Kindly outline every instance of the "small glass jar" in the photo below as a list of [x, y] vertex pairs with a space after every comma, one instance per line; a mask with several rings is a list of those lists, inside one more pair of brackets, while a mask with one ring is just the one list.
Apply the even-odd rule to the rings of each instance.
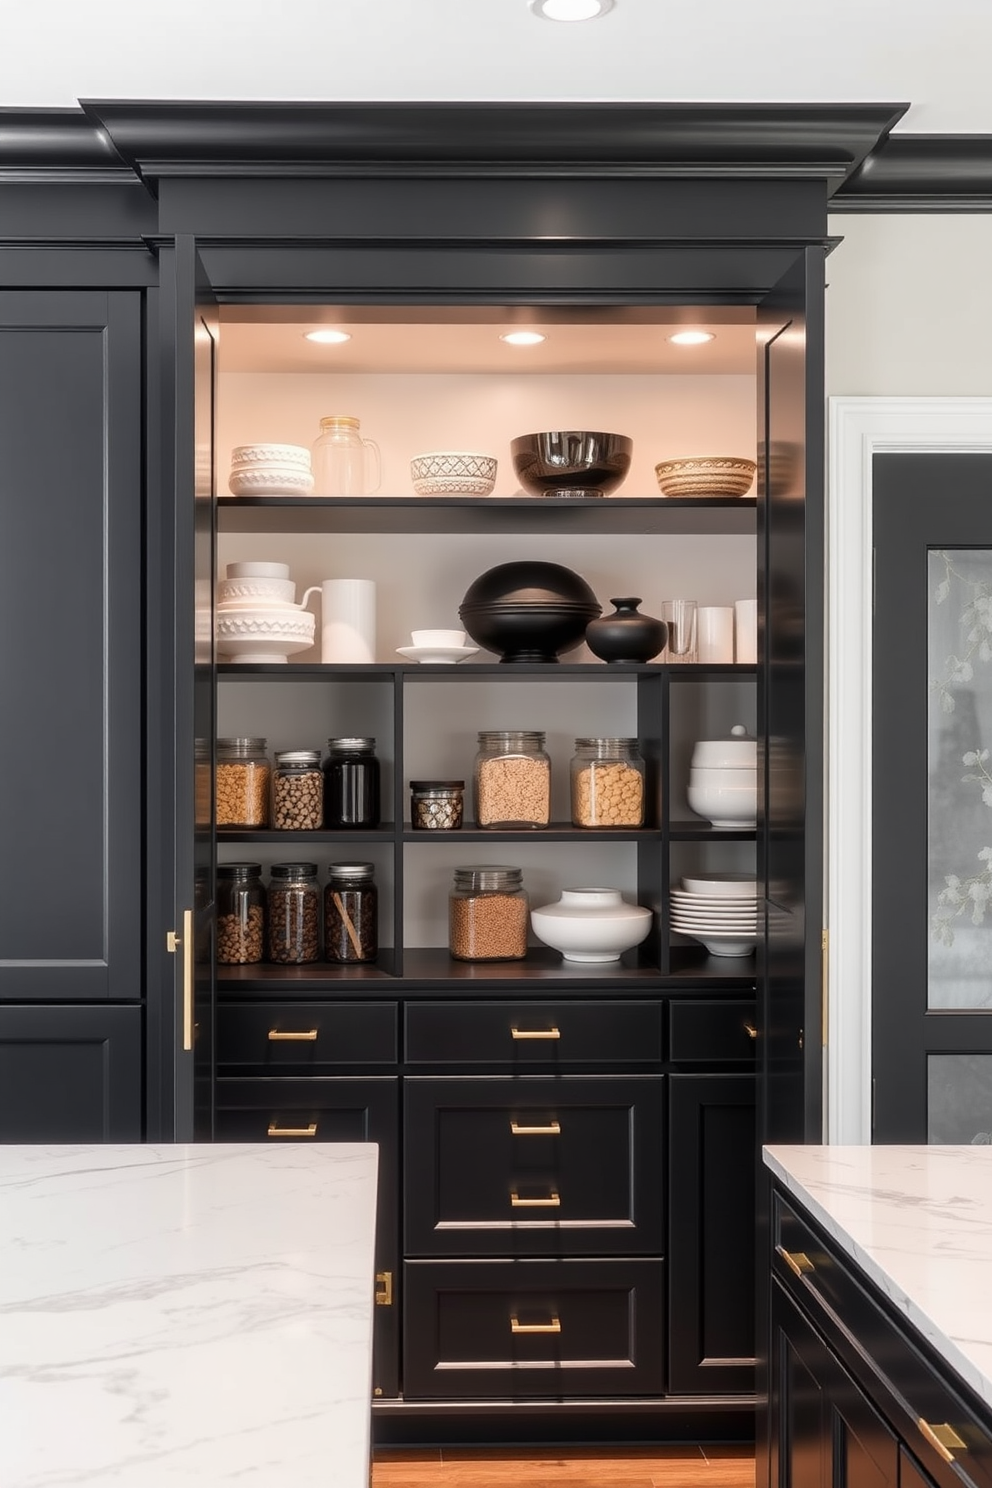
[[346, 828], [374, 828], [380, 823], [380, 766], [375, 754], [375, 739], [370, 737], [330, 738], [328, 744], [329, 753], [323, 765], [324, 787], [324, 826], [329, 829]]
[[301, 750], [277, 752], [274, 757], [272, 797], [272, 825], [274, 829], [297, 832], [319, 830], [323, 823], [323, 778], [319, 751]]
[[463, 822], [464, 781], [415, 781], [410, 781], [411, 799], [411, 827], [420, 830], [448, 830], [461, 829]]
[[262, 963], [265, 953], [265, 927], [266, 893], [261, 881], [261, 866], [256, 863], [226, 863], [217, 866], [216, 960], [224, 966]]
[[321, 891], [317, 876], [317, 865], [313, 863], [284, 863], [272, 865], [268, 894], [267, 937], [269, 962], [280, 964], [303, 964], [317, 961], [320, 956], [320, 923]]
[[269, 806], [271, 782], [271, 767], [266, 753], [267, 743], [265, 738], [238, 737], [217, 739], [216, 764], [215, 818], [217, 826], [267, 827], [269, 823]]
[[544, 748], [545, 736], [543, 732], [513, 730], [479, 731], [474, 773], [476, 823], [479, 828], [516, 830], [547, 827], [550, 817], [550, 760]]
[[365, 862], [341, 862], [328, 865], [329, 879], [324, 891], [325, 953], [327, 961], [338, 963], [360, 963], [374, 961], [378, 954], [378, 893], [374, 878], [374, 864]]
[[584, 738], [575, 739], [575, 752], [570, 765], [571, 818], [573, 825], [583, 828], [639, 828], [645, 822], [645, 766], [635, 738]]
[[449, 898], [449, 950], [453, 959], [472, 962], [523, 960], [527, 954], [528, 898], [522, 884], [522, 872], [520, 868], [500, 865], [479, 865], [455, 868], [454, 885]]
[[345, 497], [367, 495], [377, 490], [381, 482], [381, 459], [378, 444], [360, 435], [360, 419], [350, 415], [332, 415], [320, 419], [320, 433], [312, 448], [311, 456], [314, 479], [314, 494], [321, 497]]

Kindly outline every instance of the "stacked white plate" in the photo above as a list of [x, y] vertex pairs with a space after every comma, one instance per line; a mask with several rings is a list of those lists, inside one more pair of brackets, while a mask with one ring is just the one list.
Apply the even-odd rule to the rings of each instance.
[[672, 930], [698, 940], [713, 955], [736, 957], [750, 954], [755, 950], [758, 931], [757, 879], [746, 874], [724, 873], [683, 877], [680, 886], [672, 886], [670, 893]]

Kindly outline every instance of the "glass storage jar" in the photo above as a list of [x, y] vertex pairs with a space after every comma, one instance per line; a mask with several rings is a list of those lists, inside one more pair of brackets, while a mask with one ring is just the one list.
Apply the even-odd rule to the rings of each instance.
[[324, 824], [326, 828], [377, 827], [380, 821], [380, 766], [375, 754], [375, 739], [370, 737], [349, 737], [328, 739], [329, 754], [323, 764], [324, 786]]
[[320, 434], [313, 446], [311, 454], [314, 479], [314, 494], [319, 497], [345, 497], [367, 495], [377, 490], [381, 482], [381, 461], [379, 449], [375, 442], [360, 436], [360, 419], [349, 415], [332, 415], [320, 419]]
[[374, 878], [374, 864], [366, 862], [341, 862], [328, 865], [329, 879], [324, 891], [325, 957], [331, 963], [359, 963], [375, 961], [378, 953], [378, 893]]
[[224, 965], [260, 964], [264, 958], [266, 893], [261, 881], [261, 865], [256, 863], [226, 863], [217, 866], [217, 962]]
[[527, 948], [528, 902], [520, 868], [502, 865], [479, 865], [455, 868], [454, 885], [449, 898], [449, 950], [453, 959], [465, 961], [508, 961], [525, 959]]
[[496, 829], [537, 829], [548, 825], [550, 814], [550, 760], [544, 748], [545, 736], [543, 732], [515, 730], [479, 731], [474, 773], [476, 823], [479, 828]]
[[428, 830], [450, 830], [462, 828], [463, 818], [464, 781], [415, 781], [410, 781], [411, 799], [411, 825], [413, 829]]
[[284, 863], [272, 865], [267, 908], [267, 931], [268, 961], [278, 964], [303, 964], [317, 961], [320, 956], [320, 921], [321, 891], [317, 876], [317, 865], [313, 863]]
[[271, 769], [266, 750], [267, 742], [265, 738], [238, 737], [217, 739], [216, 764], [215, 818], [217, 826], [267, 827], [269, 823], [269, 803], [271, 783]]
[[571, 820], [574, 826], [585, 828], [637, 828], [645, 823], [645, 766], [636, 739], [578, 737], [575, 741], [575, 752], [570, 765]]
[[277, 752], [274, 757], [272, 804], [272, 827], [278, 830], [295, 831], [319, 830], [323, 823], [323, 778], [319, 751], [300, 750]]

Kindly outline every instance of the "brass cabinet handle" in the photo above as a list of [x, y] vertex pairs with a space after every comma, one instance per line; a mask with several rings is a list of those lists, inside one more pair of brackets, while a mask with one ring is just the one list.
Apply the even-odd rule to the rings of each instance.
[[535, 1198], [521, 1197], [515, 1192], [510, 1193], [511, 1207], [560, 1207], [561, 1201], [559, 1194], [553, 1191], [548, 1197]]
[[748, 1022], [744, 1022], [744, 1030], [749, 1038], [753, 1040], [757, 1039], [758, 1033], [756, 1026]]
[[945, 1461], [949, 1463], [955, 1462], [954, 1452], [967, 1451], [967, 1445], [948, 1423], [931, 1424], [921, 1417], [917, 1421], [918, 1428], [924, 1437]]
[[183, 1020], [183, 1051], [190, 1051], [193, 1046], [193, 913], [192, 909], [185, 909], [183, 913], [182, 935], [178, 934], [174, 931], [168, 931], [166, 936], [167, 950], [170, 954], [175, 954], [178, 949], [182, 948], [182, 998]]
[[559, 1135], [561, 1131], [560, 1124], [557, 1120], [553, 1120], [546, 1125], [521, 1125], [511, 1119], [510, 1126], [512, 1135]]
[[790, 1252], [780, 1245], [776, 1245], [776, 1251], [790, 1269], [797, 1277], [801, 1277], [805, 1274], [811, 1272], [815, 1269], [813, 1264], [804, 1252]]
[[268, 1041], [316, 1041], [318, 1037], [318, 1029], [312, 1029], [301, 1031], [283, 1031], [275, 1029], [269, 1029], [268, 1034]]
[[281, 1127], [270, 1121], [268, 1132], [268, 1137], [291, 1137], [306, 1138], [315, 1137], [317, 1130], [317, 1122], [312, 1122], [308, 1126], [297, 1128]]
[[541, 1030], [527, 1030], [511, 1027], [511, 1037], [515, 1040], [558, 1040], [561, 1036], [558, 1027]]
[[549, 1322], [541, 1324], [521, 1324], [516, 1315], [511, 1315], [510, 1321], [511, 1333], [516, 1334], [558, 1334], [562, 1332], [560, 1319], [557, 1315], [553, 1316]]

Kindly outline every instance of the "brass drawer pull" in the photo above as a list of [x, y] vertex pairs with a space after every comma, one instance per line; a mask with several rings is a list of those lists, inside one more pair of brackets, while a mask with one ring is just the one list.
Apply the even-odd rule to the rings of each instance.
[[743, 1026], [748, 1037], [752, 1040], [756, 1040], [758, 1036], [758, 1032], [756, 1026], [746, 1021]]
[[796, 1277], [801, 1277], [805, 1274], [811, 1272], [815, 1269], [813, 1264], [804, 1252], [790, 1252], [780, 1245], [776, 1245], [776, 1251]]
[[558, 1040], [561, 1036], [558, 1027], [541, 1030], [527, 1030], [511, 1027], [511, 1037], [515, 1040]]
[[560, 1124], [557, 1120], [553, 1120], [546, 1125], [521, 1125], [511, 1119], [510, 1126], [512, 1135], [559, 1135], [561, 1131]]
[[375, 1291], [374, 1298], [376, 1306], [391, 1307], [393, 1303], [393, 1274], [390, 1270], [375, 1273]]
[[312, 1029], [301, 1031], [283, 1031], [271, 1028], [268, 1032], [268, 1040], [273, 1042], [280, 1041], [302, 1041], [315, 1042], [318, 1037], [318, 1029]]
[[559, 1194], [553, 1191], [549, 1196], [537, 1198], [520, 1197], [515, 1191], [510, 1193], [511, 1207], [560, 1207], [561, 1201]]
[[516, 1315], [511, 1315], [510, 1321], [511, 1333], [516, 1334], [560, 1334], [562, 1330], [560, 1319], [556, 1314], [549, 1322], [541, 1324], [521, 1324]]
[[924, 1437], [947, 1463], [955, 1462], [954, 1451], [967, 1451], [967, 1445], [948, 1423], [931, 1424], [921, 1417], [917, 1421], [918, 1428]]
[[281, 1127], [270, 1121], [268, 1132], [268, 1137], [285, 1137], [308, 1138], [315, 1137], [317, 1130], [317, 1122], [311, 1122], [308, 1126], [297, 1128]]

